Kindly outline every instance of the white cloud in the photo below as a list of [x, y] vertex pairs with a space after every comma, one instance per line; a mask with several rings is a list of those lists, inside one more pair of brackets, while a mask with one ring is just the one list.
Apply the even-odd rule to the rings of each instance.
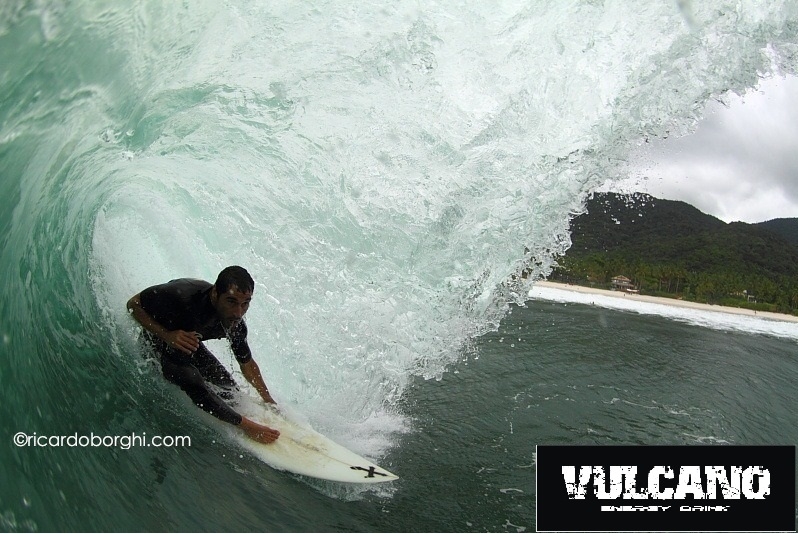
[[741, 98], [734, 96], [728, 109], [716, 103], [708, 107], [706, 118], [699, 123], [694, 134], [680, 138], [653, 142], [641, 148], [634, 157], [629, 179], [613, 186], [613, 190], [642, 190], [656, 197], [685, 201], [708, 213], [728, 222], [737, 220], [756, 222], [783, 217], [798, 217], [798, 107], [794, 103], [798, 94], [798, 78], [776, 78], [764, 80], [760, 87]]

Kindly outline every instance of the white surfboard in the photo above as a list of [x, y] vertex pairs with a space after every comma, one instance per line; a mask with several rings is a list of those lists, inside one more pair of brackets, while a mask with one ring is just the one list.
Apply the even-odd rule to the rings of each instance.
[[[253, 420], [280, 431], [280, 437], [271, 444], [260, 444], [241, 434], [238, 439], [241, 445], [273, 468], [311, 477], [338, 482], [368, 484], [397, 480], [397, 476], [329, 439], [312, 429], [290, 421], [276, 410], [264, 408], [257, 411], [257, 415], [252, 416]], [[244, 409], [244, 415], [249, 416]]]

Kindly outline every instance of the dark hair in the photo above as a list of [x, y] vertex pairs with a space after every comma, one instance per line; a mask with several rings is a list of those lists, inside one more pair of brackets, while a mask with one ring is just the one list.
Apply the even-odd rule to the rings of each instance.
[[235, 286], [241, 293], [250, 293], [254, 292], [254, 282], [250, 275], [243, 267], [237, 266], [229, 266], [222, 270], [219, 274], [215, 283], [217, 294], [226, 293], [231, 287]]

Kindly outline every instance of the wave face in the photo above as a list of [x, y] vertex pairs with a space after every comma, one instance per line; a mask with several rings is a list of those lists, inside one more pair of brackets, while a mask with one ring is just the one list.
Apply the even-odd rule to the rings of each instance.
[[[796, 72], [796, 2], [566, 2], [432, 3], [392, 6], [329, 1], [287, 5], [254, 5], [247, 1], [138, 2], [4, 2], [0, 10], [0, 217], [3, 277], [1, 305], [3, 420], [16, 427], [49, 424], [48, 430], [123, 426], [157, 416], [162, 393], [136, 350], [134, 324], [124, 311], [125, 300], [146, 286], [186, 275], [211, 280], [227, 264], [245, 265], [256, 280], [255, 302], [248, 316], [253, 350], [277, 398], [359, 451], [374, 454], [389, 444], [388, 434], [407, 425], [399, 401], [413, 377], [437, 378], [466, 355], [472, 339], [496, 328], [510, 303], [524, 300], [530, 282], [549, 273], [553, 260], [569, 246], [568, 224], [592, 189], [618, 173], [629, 149], [643, 139], [689, 133], [708, 100], [755, 86], [762, 75]], [[4, 481], [28, 469], [16, 456], [0, 463]], [[530, 276], [521, 282], [516, 275], [531, 264]]]

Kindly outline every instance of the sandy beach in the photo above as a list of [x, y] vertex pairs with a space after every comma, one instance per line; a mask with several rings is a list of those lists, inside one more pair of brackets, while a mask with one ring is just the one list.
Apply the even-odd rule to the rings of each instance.
[[722, 306], [705, 304], [675, 299], [656, 297], [619, 291], [605, 290], [575, 285], [545, 281], [535, 282], [536, 286], [545, 287], [588, 294], [601, 295], [614, 298], [627, 299], [670, 306], [688, 308], [732, 314], [754, 316], [765, 319], [792, 322], [798, 323], [798, 316]]

